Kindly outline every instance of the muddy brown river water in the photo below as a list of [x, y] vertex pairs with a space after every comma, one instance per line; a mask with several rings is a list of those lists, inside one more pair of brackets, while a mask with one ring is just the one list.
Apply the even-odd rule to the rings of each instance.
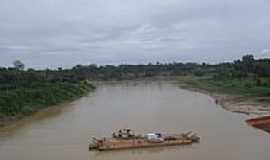
[[[181, 159], [186, 160], [270, 160], [270, 138], [269, 134], [259, 130], [254, 129], [246, 125], [245, 120], [247, 116], [223, 110], [220, 106], [216, 105], [213, 99], [207, 95], [182, 89], [172, 82], [156, 81], [127, 82], [104, 84], [100, 84], [95, 92], [74, 102], [58, 107], [54, 107], [48, 110], [38, 114], [26, 120], [14, 127], [0, 132], [0, 159], [5, 160], [120, 160], [177, 160]], [[88, 141], [91, 136], [109, 136], [114, 129], [130, 127], [140, 133], [156, 131], [175, 133], [179, 133], [191, 130], [196, 131], [202, 138], [200, 143], [187, 146], [181, 146], [141, 149], [104, 152], [88, 152]]]

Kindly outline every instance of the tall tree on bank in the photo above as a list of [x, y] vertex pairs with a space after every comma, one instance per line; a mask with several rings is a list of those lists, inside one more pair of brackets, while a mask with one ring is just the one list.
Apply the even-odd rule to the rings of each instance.
[[13, 63], [15, 69], [20, 70], [24, 70], [25, 66], [20, 60], [15, 60]]

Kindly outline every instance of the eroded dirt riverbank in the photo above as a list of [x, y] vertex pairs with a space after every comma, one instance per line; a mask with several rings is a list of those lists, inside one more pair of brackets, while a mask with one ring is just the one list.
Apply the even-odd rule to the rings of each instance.
[[180, 83], [180, 87], [184, 89], [188, 89], [189, 90], [203, 93], [208, 95], [214, 98], [216, 103], [223, 107], [225, 109], [229, 111], [234, 112], [241, 113], [249, 115], [255, 115], [259, 116], [270, 115], [270, 104], [256, 101], [254, 98], [250, 98], [239, 95], [231, 95], [227, 94], [210, 92], [210, 91], [203, 89], [197, 88], [191, 85], [188, 85], [184, 83]]

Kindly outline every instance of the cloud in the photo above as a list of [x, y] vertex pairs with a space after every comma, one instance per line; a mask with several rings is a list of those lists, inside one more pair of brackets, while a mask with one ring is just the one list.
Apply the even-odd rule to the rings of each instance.
[[17, 58], [25, 62], [26, 66], [44, 68], [61, 66], [70, 67], [78, 63], [86, 64], [93, 63], [105, 64], [110, 63], [114, 64], [127, 63], [146, 63], [150, 61], [198, 61], [217, 62], [238, 58], [248, 51], [252, 51], [259, 56], [261, 51], [269, 47], [270, 35], [270, 5], [268, 1], [262, 0], [236, 0], [206, 0], [201, 2], [193, 0], [150, 0], [146, 1], [142, 0], [132, 1], [113, 0], [109, 1], [103, 0], [60, 0], [56, 1], [52, 0], [0, 0], [0, 65], [7, 65]]
[[262, 49], [260, 53], [259, 52], [258, 56], [264, 58], [269, 58], [270, 56], [270, 49]]

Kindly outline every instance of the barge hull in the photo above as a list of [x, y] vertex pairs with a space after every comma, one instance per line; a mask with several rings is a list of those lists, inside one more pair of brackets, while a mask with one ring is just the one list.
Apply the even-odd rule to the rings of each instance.
[[188, 140], [180, 140], [168, 141], [157, 143], [152, 143], [142, 140], [143, 141], [135, 140], [131, 140], [128, 142], [122, 142], [110, 143], [106, 144], [103, 146], [98, 147], [97, 150], [101, 151], [118, 150], [130, 149], [143, 148], [149, 148], [156, 147], [169, 146], [186, 145], [192, 144], [192, 141], [187, 139]]

